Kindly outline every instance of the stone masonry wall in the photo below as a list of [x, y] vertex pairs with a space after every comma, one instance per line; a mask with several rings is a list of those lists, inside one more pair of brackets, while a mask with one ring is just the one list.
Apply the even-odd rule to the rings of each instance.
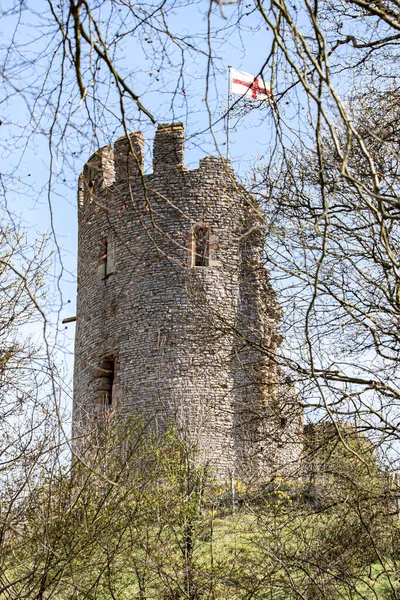
[[[238, 183], [228, 162], [221, 158], [205, 157], [196, 170], [184, 169], [184, 131], [181, 123], [159, 126], [154, 143], [153, 174], [143, 175], [143, 140], [140, 132], [118, 139], [113, 148], [101, 148], [86, 164], [79, 181], [78, 208], [78, 301], [75, 352], [73, 431], [76, 437], [89, 430], [94, 417], [112, 411], [144, 415], [159, 430], [172, 420], [198, 445], [201, 458], [214, 468], [219, 478], [253, 472], [258, 476], [284, 470], [298, 463], [301, 450], [301, 416], [294, 391], [274, 364], [274, 354], [280, 342], [277, 330], [280, 310], [262, 261], [264, 239], [256, 202]], [[206, 265], [196, 265], [195, 247], [197, 226], [208, 233]]]

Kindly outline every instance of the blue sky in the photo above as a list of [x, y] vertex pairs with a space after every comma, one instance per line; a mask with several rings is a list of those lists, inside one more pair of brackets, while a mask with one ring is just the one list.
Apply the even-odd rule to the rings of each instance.
[[[54, 253], [47, 282], [48, 294], [47, 314], [51, 324], [51, 342], [61, 369], [67, 369], [66, 381], [72, 377], [74, 325], [62, 326], [61, 319], [75, 315], [77, 236], [77, 177], [91, 154], [101, 146], [113, 143], [123, 132], [119, 100], [103, 66], [97, 64], [95, 58], [86, 54], [82, 61], [83, 84], [88, 92], [84, 103], [79, 96], [73, 65], [68, 58], [63, 63], [62, 58], [69, 45], [63, 46], [59, 31], [49, 10], [49, 0], [25, 0], [22, 14], [15, 11], [0, 20], [0, 44], [3, 50], [3, 79], [0, 97], [0, 154], [3, 188], [8, 208], [14, 217], [21, 218], [31, 240], [49, 232]], [[119, 17], [119, 9], [110, 17], [111, 9], [122, 5], [122, 0], [90, 0], [106, 40], [118, 34], [118, 42], [108, 47], [123, 77], [158, 122], [182, 120], [186, 128], [186, 168], [196, 168], [199, 159], [208, 154], [225, 153], [226, 132], [221, 117], [226, 107], [228, 65], [253, 74], [260, 72], [271, 50], [272, 34], [254, 11], [254, 3], [223, 6], [223, 16], [214, 1], [211, 15], [208, 1], [169, 0], [168, 30], [173, 36], [163, 35], [158, 39], [158, 28], [165, 29], [165, 24], [152, 17], [149, 22], [157, 28], [138, 29], [132, 36], [130, 24]], [[231, 158], [236, 172], [244, 178], [260, 160], [267, 164], [273, 148], [279, 160], [281, 150], [296, 141], [295, 152], [301, 151], [315, 134], [316, 102], [313, 93], [319, 88], [313, 62], [317, 46], [303, 4], [287, 6], [309, 46], [310, 56], [299, 52], [289, 26], [285, 32], [285, 46], [290, 56], [274, 55], [275, 78], [272, 84], [274, 99], [279, 99], [279, 116], [284, 138], [275, 144], [277, 134], [269, 105], [258, 106], [241, 118], [232, 117]], [[344, 126], [338, 117], [340, 101], [347, 108], [354, 97], [356, 106], [362, 96], [368, 97], [369, 89], [384, 89], [392, 84], [394, 50], [387, 49], [360, 62], [360, 49], [341, 43], [330, 57], [332, 78], [324, 89], [323, 102], [324, 115], [336, 129]], [[307, 364], [307, 352], [304, 345], [303, 316], [310, 299], [309, 290], [293, 285], [297, 275], [296, 256], [291, 256], [291, 233], [301, 229], [307, 218], [300, 224], [285, 222], [285, 229], [271, 242], [286, 245], [289, 254], [278, 252], [277, 277], [273, 280], [282, 305], [286, 306], [285, 352], [296, 355]], [[321, 17], [326, 44], [335, 47], [339, 38], [356, 32], [365, 41], [371, 40], [385, 26], [354, 16], [343, 20], [333, 4], [327, 22]], [[341, 355], [331, 337], [320, 336], [318, 315], [315, 320], [317, 360], [339, 361], [342, 369], [368, 370], [370, 355], [365, 355], [366, 365], [354, 364], [350, 351]], [[150, 149], [156, 126], [138, 110], [133, 100], [125, 100], [126, 130], [144, 132], [146, 144], [146, 172], [151, 169]], [[321, 249], [317, 247], [305, 256], [311, 260], [311, 271], [318, 263]], [[209, 25], [212, 32], [212, 62], [209, 61], [207, 35]], [[0, 13], [13, 5], [20, 6], [19, 0], [3, 0]], [[298, 85], [299, 73], [307, 80], [308, 94]], [[351, 339], [352, 321], [343, 332], [345, 340]], [[60, 0], [56, 13], [69, 5], [68, 0]], [[38, 336], [41, 331], [40, 322], [30, 329]], [[322, 298], [320, 314], [323, 326], [325, 310]], [[240, 28], [237, 19], [239, 11], [251, 13], [242, 16]], [[140, 1], [135, 7], [139, 11], [148, 5]], [[303, 313], [293, 305], [304, 302]], [[270, 78], [269, 66], [263, 73], [266, 80]], [[286, 270], [287, 261], [294, 270]], [[65, 395], [69, 409], [71, 398]]]
[[[107, 114], [98, 114], [101, 125], [93, 133], [76, 89], [73, 68], [67, 64], [63, 91], [57, 91], [57, 79], [62, 62], [62, 50], [45, 0], [31, 0], [26, 12], [3, 18], [0, 27], [3, 47], [13, 41], [22, 46], [21, 52], [5, 61], [6, 70], [16, 90], [5, 89], [1, 106], [3, 125], [0, 129], [2, 173], [8, 174], [6, 199], [9, 210], [23, 221], [31, 240], [53, 230], [58, 248], [54, 255], [48, 282], [48, 317], [53, 326], [57, 358], [67, 371], [67, 378], [71, 377], [74, 331], [74, 324], [65, 329], [61, 322], [64, 317], [75, 315], [77, 231], [76, 192], [78, 175], [87, 159], [100, 146], [110, 143], [124, 132], [120, 122], [116, 95], [99, 85], [99, 100], [107, 106]], [[172, 43], [161, 61], [160, 43], [150, 35], [122, 37], [116, 51], [120, 67], [141, 100], [160, 122], [182, 120], [187, 128], [186, 167], [195, 168], [200, 158], [208, 154], [226, 153], [226, 130], [222, 115], [226, 106], [228, 65], [255, 74], [261, 69], [271, 43], [271, 34], [251, 16], [245, 18], [241, 30], [236, 26], [236, 6], [223, 7], [224, 17], [216, 6], [209, 20], [214, 33], [212, 66], [207, 59], [208, 2], [201, 1], [197, 3], [180, 3], [169, 17], [169, 28], [176, 35], [185, 37], [195, 48], [185, 59], [179, 79], [181, 56], [179, 49]], [[258, 155], [267, 155], [271, 136], [271, 125], [268, 106], [263, 106], [239, 119], [232, 118], [231, 159], [236, 171], [243, 175]], [[147, 119], [138, 116], [131, 103], [127, 105], [129, 130], [143, 130], [146, 142], [146, 171], [151, 169], [150, 147], [155, 128]], [[52, 106], [58, 100], [60, 104], [59, 116], [52, 124]], [[97, 15], [107, 23], [107, 13]], [[210, 117], [213, 125], [213, 136], [210, 130]], [[40, 101], [34, 103], [35, 93]], [[207, 68], [211, 74], [207, 82]]]

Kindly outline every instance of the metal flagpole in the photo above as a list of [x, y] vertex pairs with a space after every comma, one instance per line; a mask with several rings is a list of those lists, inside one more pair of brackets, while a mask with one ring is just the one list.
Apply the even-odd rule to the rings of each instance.
[[231, 85], [231, 66], [228, 66], [228, 93], [227, 114], [227, 146], [226, 157], [228, 161], [230, 158], [230, 107]]

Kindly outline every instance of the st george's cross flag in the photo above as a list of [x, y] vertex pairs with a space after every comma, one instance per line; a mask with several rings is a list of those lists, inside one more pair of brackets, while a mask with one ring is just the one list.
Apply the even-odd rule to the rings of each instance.
[[269, 98], [272, 94], [270, 85], [265, 83], [263, 79], [241, 71], [230, 68], [230, 93], [239, 95], [249, 97], [255, 100], [264, 100]]

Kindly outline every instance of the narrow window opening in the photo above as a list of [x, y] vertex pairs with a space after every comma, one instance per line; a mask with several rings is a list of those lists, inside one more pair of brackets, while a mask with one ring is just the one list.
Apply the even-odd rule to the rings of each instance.
[[108, 237], [102, 240], [101, 249], [101, 256], [100, 254], [101, 265], [102, 277], [105, 278], [114, 273], [116, 269], [115, 264], [115, 244], [114, 240], [112, 236], [108, 236]]
[[199, 266], [203, 267], [208, 266], [209, 256], [209, 227], [205, 225], [199, 225], [193, 230], [193, 234], [194, 266]]
[[85, 174], [86, 184], [89, 191], [89, 196], [93, 196], [95, 189], [97, 179], [98, 175], [98, 168], [95, 167], [95, 165], [89, 166], [86, 165], [85, 170]]
[[113, 391], [115, 375], [115, 357], [109, 356], [102, 359], [100, 363], [98, 372], [96, 374], [97, 383], [96, 385], [96, 389], [98, 393], [97, 400], [97, 404], [105, 408], [110, 408], [113, 404]]
[[280, 425], [282, 429], [286, 428], [287, 424], [287, 419], [285, 417], [281, 417], [280, 421]]

